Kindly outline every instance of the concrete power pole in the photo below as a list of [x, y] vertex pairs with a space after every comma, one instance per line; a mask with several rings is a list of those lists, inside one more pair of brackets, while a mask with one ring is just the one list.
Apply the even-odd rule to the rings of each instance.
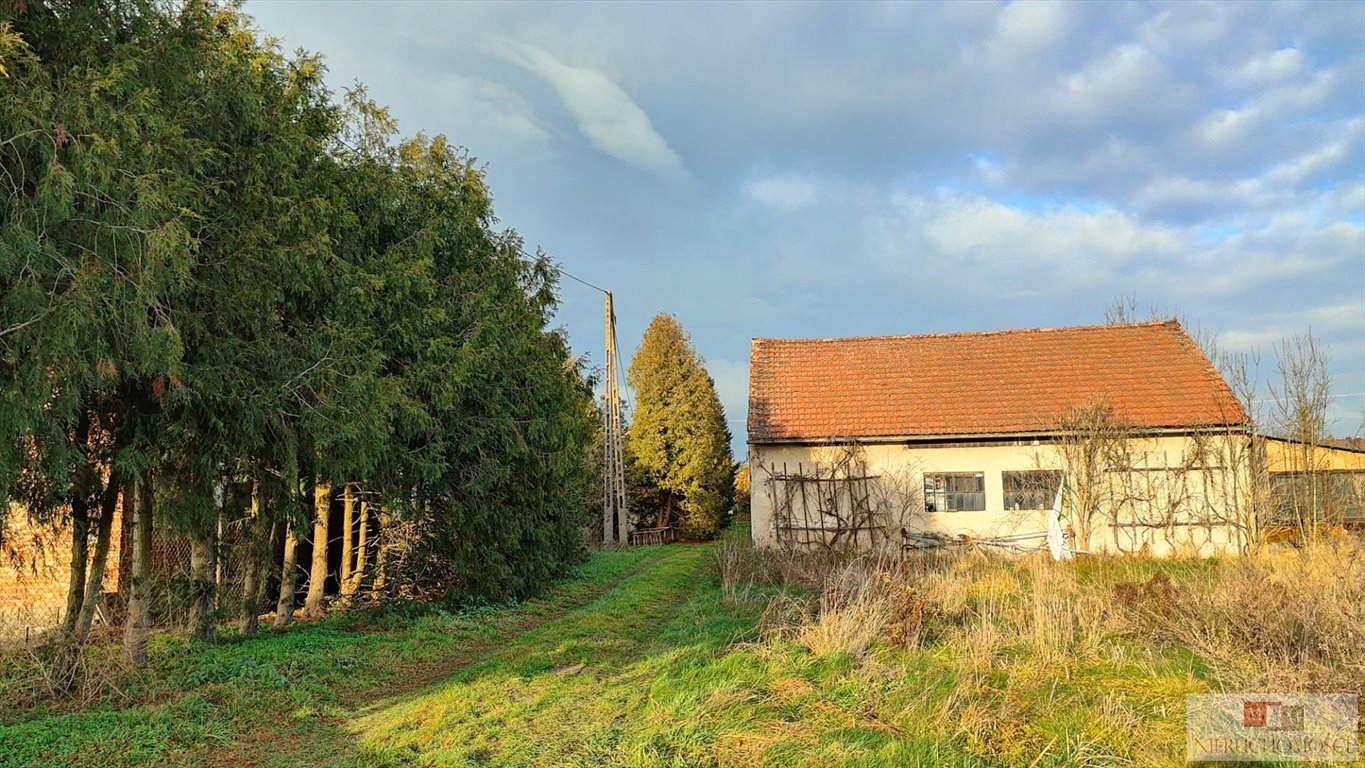
[[611, 544], [614, 540], [625, 545], [629, 541], [630, 523], [627, 509], [624, 476], [623, 441], [623, 428], [618, 377], [619, 366], [617, 354], [615, 320], [612, 294], [605, 291], [605, 316], [604, 407], [604, 448], [605, 466], [604, 471], [603, 536], [604, 544]]

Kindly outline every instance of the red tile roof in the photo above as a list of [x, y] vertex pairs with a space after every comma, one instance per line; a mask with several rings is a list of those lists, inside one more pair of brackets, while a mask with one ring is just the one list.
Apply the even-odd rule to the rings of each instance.
[[1117, 416], [1137, 428], [1174, 428], [1246, 423], [1245, 413], [1220, 375], [1177, 321], [1153, 323], [934, 335], [785, 340], [753, 339], [751, 355], [748, 429], [750, 442], [808, 439], [1006, 434], [1049, 431], [1069, 409], [1104, 397]]

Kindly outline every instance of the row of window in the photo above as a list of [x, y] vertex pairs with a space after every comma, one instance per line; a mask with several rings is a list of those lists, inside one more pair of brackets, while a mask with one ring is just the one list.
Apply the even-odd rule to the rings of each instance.
[[[984, 511], [986, 507], [986, 494], [984, 472], [971, 473], [937, 473], [924, 475], [924, 500], [926, 512]], [[1061, 480], [1061, 472], [1048, 470], [1002, 472], [1002, 490], [1005, 510], [1036, 510], [1051, 508]]]

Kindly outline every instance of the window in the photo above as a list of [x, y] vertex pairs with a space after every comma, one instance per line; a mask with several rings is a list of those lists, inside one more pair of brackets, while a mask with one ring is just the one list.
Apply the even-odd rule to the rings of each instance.
[[1271, 499], [1277, 523], [1290, 524], [1318, 513], [1326, 520], [1339, 521], [1355, 521], [1365, 519], [1365, 472], [1328, 470], [1317, 473], [1272, 473], [1271, 478]]
[[1035, 471], [1003, 472], [1003, 486], [1004, 508], [1008, 510], [1038, 510], [1051, 508], [1058, 488], [1061, 482], [1061, 473], [1057, 471], [1035, 470]]
[[1357, 472], [1334, 472], [1329, 475], [1328, 488], [1328, 497], [1334, 511], [1342, 520], [1355, 521], [1365, 520], [1365, 473]]
[[945, 473], [943, 474], [925, 474], [924, 479], [925, 510], [931, 512], [985, 511], [984, 473]]

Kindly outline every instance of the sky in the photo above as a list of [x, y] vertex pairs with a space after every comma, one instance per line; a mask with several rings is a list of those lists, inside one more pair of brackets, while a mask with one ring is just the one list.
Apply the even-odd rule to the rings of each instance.
[[[628, 357], [656, 312], [672, 312], [689, 332], [717, 384], [739, 457], [744, 455], [749, 340], [950, 332], [1096, 324], [1120, 295], [1135, 298], [1140, 314], [1178, 315], [1227, 351], [1258, 353], [1261, 378], [1276, 380], [1275, 343], [1310, 330], [1328, 353], [1334, 391], [1328, 426], [1338, 436], [1365, 435], [1365, 2], [700, 4], [251, 2], [244, 9], [283, 47], [324, 53], [334, 89], [365, 83], [372, 98], [389, 106], [403, 133], [444, 134], [483, 162], [500, 221], [543, 249], [567, 272], [614, 292], [621, 352]], [[558, 317], [576, 351], [598, 366], [603, 358], [602, 296], [566, 279]]]

